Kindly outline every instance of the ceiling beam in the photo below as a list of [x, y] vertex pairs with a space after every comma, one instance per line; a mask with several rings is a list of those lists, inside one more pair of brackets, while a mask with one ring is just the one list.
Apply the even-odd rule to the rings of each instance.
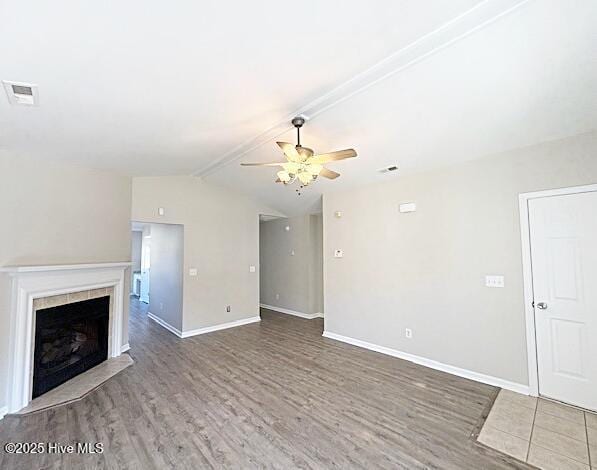
[[298, 115], [304, 115], [311, 119], [345, 101], [393, 75], [407, 69], [437, 52], [478, 31], [518, 8], [530, 0], [485, 0], [446, 23], [390, 55], [376, 64], [337, 86], [329, 92], [317, 98], [289, 115], [282, 117], [276, 124], [212, 160], [212, 162], [193, 172], [194, 176], [206, 177], [223, 167], [238, 160], [248, 153], [280, 136], [292, 128], [291, 119]]

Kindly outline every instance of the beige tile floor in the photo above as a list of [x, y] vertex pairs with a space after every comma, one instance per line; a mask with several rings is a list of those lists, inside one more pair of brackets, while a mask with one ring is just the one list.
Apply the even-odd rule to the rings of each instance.
[[586, 412], [575, 408], [539, 398], [530, 397], [501, 389], [478, 437], [479, 442], [542, 469], [549, 470], [597, 470], [597, 414]]

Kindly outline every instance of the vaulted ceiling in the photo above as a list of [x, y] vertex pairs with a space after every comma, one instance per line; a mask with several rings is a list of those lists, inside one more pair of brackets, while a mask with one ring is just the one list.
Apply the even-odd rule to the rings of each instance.
[[[138, 175], [191, 174], [241, 190], [286, 213], [296, 214], [316, 209], [322, 192], [398, 177], [402, 174], [446, 165], [597, 128], [597, 3], [592, 0], [561, 1], [557, 0], [389, 0], [326, 2], [306, 0], [298, 3], [267, 0], [248, 2], [195, 1], [163, 2], [148, 0], [85, 2], [70, 0], [54, 2], [24, 0], [18, 4], [0, 3], [0, 79], [38, 84], [40, 107], [12, 107], [4, 97], [0, 99], [0, 152], [16, 156], [24, 155]], [[274, 184], [275, 168], [240, 168], [239, 161], [273, 161], [281, 156], [274, 140], [295, 141], [289, 119], [300, 111], [311, 118], [303, 130], [303, 143], [319, 152], [355, 147], [360, 157], [328, 165], [343, 175], [335, 181], [318, 181], [299, 197], [292, 188]], [[396, 163], [400, 171], [381, 175], [379, 168]]]

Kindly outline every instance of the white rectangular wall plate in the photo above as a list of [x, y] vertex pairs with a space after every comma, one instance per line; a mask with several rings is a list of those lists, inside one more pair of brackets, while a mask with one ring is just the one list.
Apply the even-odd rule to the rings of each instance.
[[2, 83], [5, 89], [9, 103], [12, 105], [25, 106], [39, 106], [38, 85], [19, 82], [7, 81], [3, 80]]
[[249, 268], [249, 272], [253, 273], [256, 272], [256, 267], [252, 265]]
[[404, 213], [415, 212], [416, 210], [416, 203], [403, 203], [399, 205], [399, 211], [400, 213]]
[[197, 268], [190, 268], [189, 271], [189, 276], [196, 276], [198, 275], [198, 271]]
[[337, 258], [342, 258], [343, 256], [343, 250], [338, 249], [334, 251], [334, 257]]
[[486, 287], [499, 288], [503, 288], [505, 284], [504, 283], [504, 276], [500, 275], [486, 275], [485, 278], [485, 283]]
[[165, 214], [165, 209], [163, 207], [159, 207], [158, 210], [158, 215], [160, 216], [164, 216]]

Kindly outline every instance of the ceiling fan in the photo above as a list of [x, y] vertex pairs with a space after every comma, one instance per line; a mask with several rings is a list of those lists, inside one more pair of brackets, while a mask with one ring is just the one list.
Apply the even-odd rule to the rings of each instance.
[[297, 130], [297, 145], [285, 142], [276, 142], [284, 153], [287, 161], [262, 163], [240, 163], [244, 166], [278, 166], [282, 168], [277, 173], [276, 183], [280, 182], [288, 185], [293, 183], [298, 179], [302, 188], [307, 186], [319, 176], [322, 176], [329, 179], [334, 179], [340, 176], [340, 174], [324, 167], [323, 164], [348, 158], [356, 157], [358, 153], [353, 149], [348, 149], [322, 154], [315, 155], [313, 150], [302, 146], [300, 142], [300, 130], [305, 122], [305, 117], [297, 116], [290, 121]]

